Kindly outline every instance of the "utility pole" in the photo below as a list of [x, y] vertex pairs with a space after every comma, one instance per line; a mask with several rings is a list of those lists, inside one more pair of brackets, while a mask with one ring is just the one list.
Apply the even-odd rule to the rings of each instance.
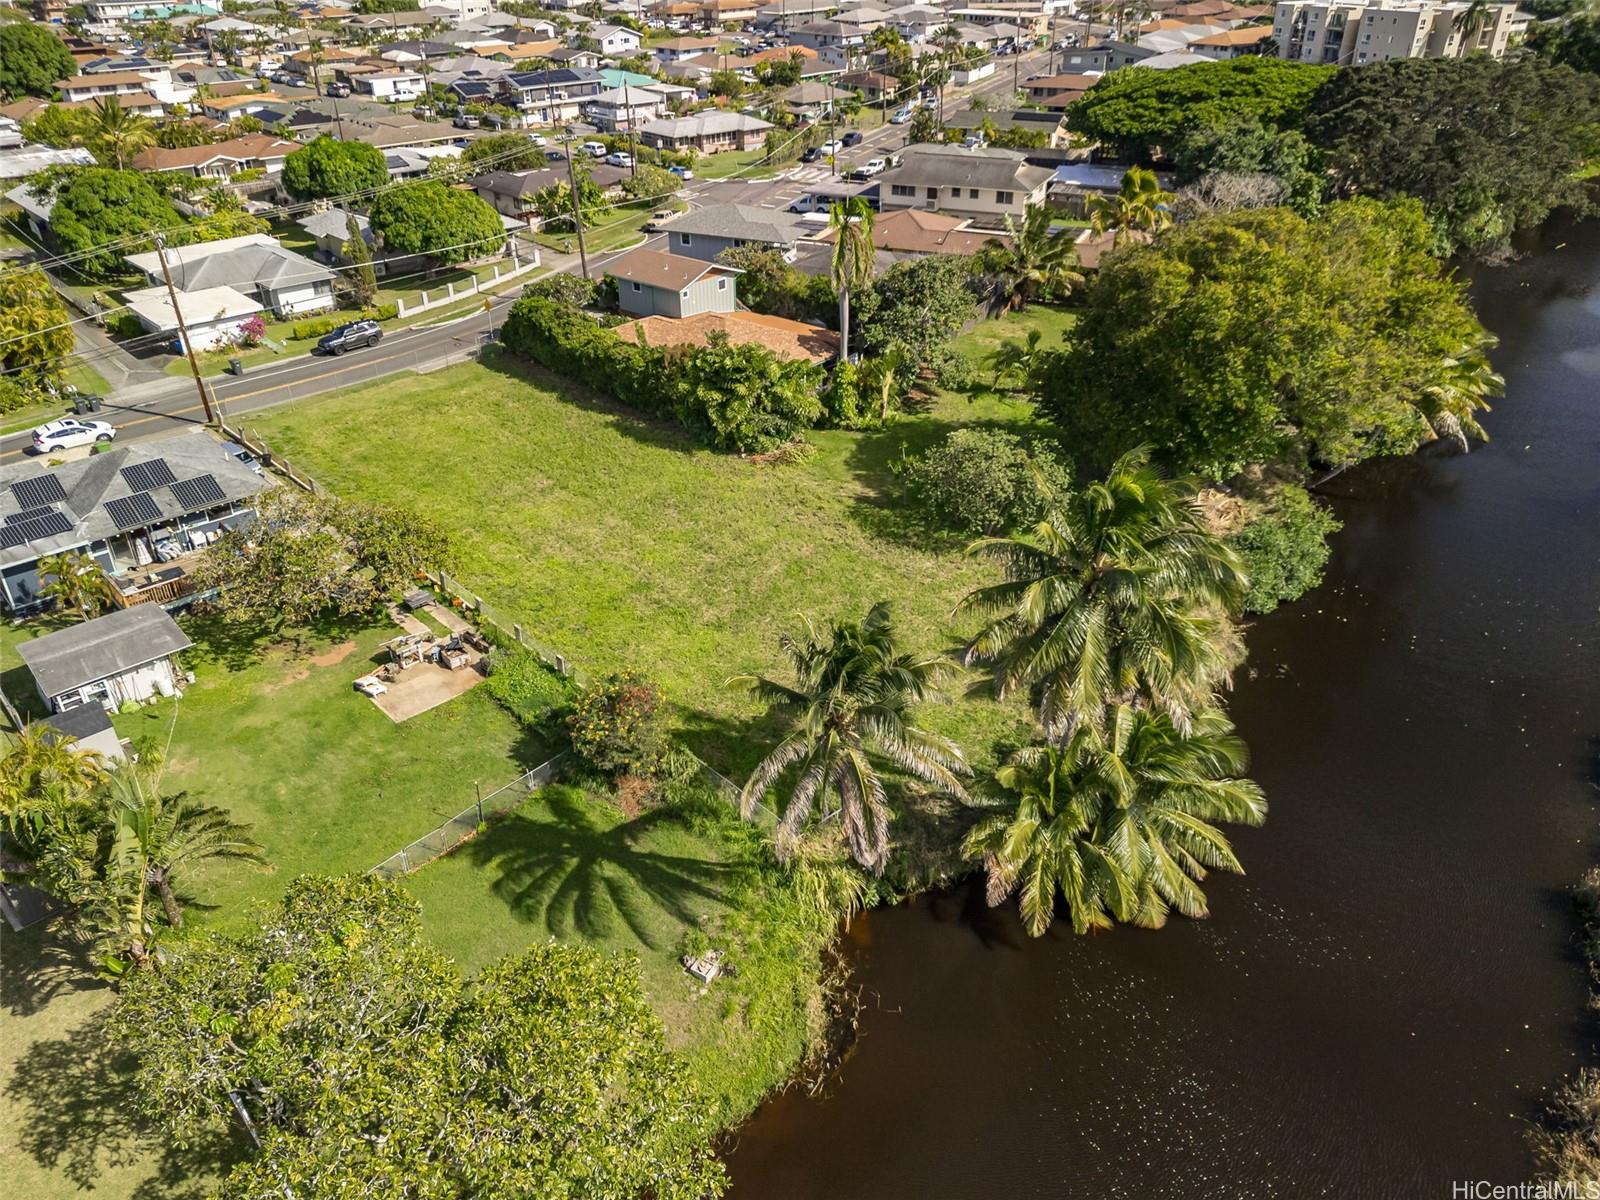
[[630, 176], [637, 177], [637, 142], [635, 122], [632, 111], [630, 85], [623, 83], [625, 110], [628, 124], [630, 153]]
[[570, 143], [571, 135], [570, 128], [564, 128], [564, 145], [566, 152], [573, 216], [583, 278], [588, 279], [587, 260], [580, 203]]
[[188, 359], [202, 405], [207, 425], [216, 423], [209, 395], [198, 365], [192, 344], [187, 331], [166, 257], [164, 239], [160, 232], [153, 235], [166, 286], [177, 324], [180, 339]]

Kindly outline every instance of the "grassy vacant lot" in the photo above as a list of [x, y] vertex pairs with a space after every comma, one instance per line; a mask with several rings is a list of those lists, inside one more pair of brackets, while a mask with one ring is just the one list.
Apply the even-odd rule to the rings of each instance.
[[[732, 775], [749, 769], [766, 735], [753, 708], [721, 687], [732, 673], [778, 667], [777, 639], [806, 613], [819, 622], [862, 612], [879, 598], [892, 602], [909, 646], [931, 650], [949, 646], [970, 623], [950, 621], [950, 610], [966, 591], [989, 577], [988, 568], [962, 557], [960, 542], [921, 528], [904, 504], [890, 464], [964, 423], [1027, 424], [1026, 408], [990, 398], [942, 397], [929, 411], [875, 433], [818, 432], [816, 457], [801, 466], [764, 467], [700, 448], [683, 431], [582, 394], [576, 387], [501, 356], [491, 362], [398, 379], [295, 406], [257, 423], [271, 445], [338, 492], [421, 506], [458, 535], [460, 576], [506, 614], [592, 672], [634, 666], [659, 679], [678, 706], [689, 743]], [[923, 715], [930, 725], [962, 737], [970, 754], [984, 758], [995, 738], [1014, 731], [1017, 713], [983, 701], [936, 706]], [[1061, 326], [1059, 313], [1036, 312], [979, 327], [963, 341], [975, 355], [990, 347], [1001, 329], [1013, 336], [1034, 321]]]

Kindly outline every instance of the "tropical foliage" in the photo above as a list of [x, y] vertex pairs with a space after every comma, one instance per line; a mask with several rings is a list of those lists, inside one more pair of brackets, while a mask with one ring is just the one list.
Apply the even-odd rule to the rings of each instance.
[[1053, 446], [1037, 442], [1030, 444], [1016, 435], [998, 430], [972, 428], [956, 430], [923, 454], [907, 461], [898, 469], [910, 493], [940, 526], [968, 535], [991, 535], [1030, 526], [1039, 520], [1051, 505], [1063, 501], [1069, 493], [1070, 475]]
[[1076, 253], [1070, 235], [1052, 231], [1052, 211], [1041, 204], [1027, 207], [1020, 224], [1006, 215], [1006, 238], [992, 238], [980, 256], [980, 269], [987, 278], [996, 307], [1004, 311], [1023, 308], [1032, 301], [1063, 301], [1084, 279], [1076, 270]]
[[56, 82], [79, 73], [77, 63], [61, 38], [43, 25], [20, 22], [0, 26], [0, 99], [13, 99], [22, 95], [49, 96], [55, 91]]
[[1092, 230], [1097, 234], [1112, 231], [1118, 236], [1133, 230], [1151, 231], [1163, 228], [1172, 223], [1172, 194], [1163, 190], [1154, 172], [1140, 167], [1133, 167], [1125, 172], [1117, 192], [1110, 195], [1092, 197], [1088, 206]]
[[888, 862], [890, 810], [884, 772], [892, 771], [915, 778], [941, 792], [961, 798], [965, 793], [960, 777], [968, 772], [960, 747], [913, 724], [912, 706], [930, 699], [950, 666], [940, 655], [919, 656], [901, 651], [887, 606], [879, 602], [860, 620], [839, 620], [823, 635], [807, 619], [801, 636], [784, 635], [779, 645], [790, 663], [794, 682], [783, 683], [761, 675], [735, 675], [727, 685], [748, 691], [790, 720], [790, 732], [755, 768], [740, 793], [741, 810], [748, 819], [783, 779], [789, 781], [777, 827], [777, 848], [781, 860], [791, 856], [802, 834], [814, 823], [837, 822], [856, 862], [878, 874]]
[[119, 270], [126, 255], [152, 250], [151, 232], [168, 230], [169, 244], [180, 244], [188, 239], [183, 218], [143, 172], [90, 166], [66, 175], [56, 196], [50, 224], [52, 235], [65, 253], [73, 256], [73, 268], [89, 276], [105, 278]]
[[439, 266], [447, 266], [496, 253], [506, 244], [506, 234], [497, 212], [474, 193], [447, 186], [436, 180], [430, 180], [379, 193], [369, 210], [370, 225], [390, 254], [423, 255]]
[[290, 193], [300, 199], [348, 198], [357, 203], [362, 196], [384, 186], [390, 180], [382, 152], [374, 146], [355, 140], [344, 141], [324, 135], [286, 156], [281, 174], [282, 183]]
[[58, 378], [65, 359], [76, 347], [73, 326], [63, 301], [42, 270], [35, 266], [0, 270], [0, 374], [22, 378], [25, 383], [35, 384]]
[[135, 156], [155, 140], [155, 128], [150, 119], [123, 107], [116, 96], [101, 96], [92, 107], [93, 123], [86, 142], [100, 161], [121, 170], [127, 168]]
[[111, 586], [98, 563], [89, 555], [80, 551], [60, 553], [40, 559], [37, 568], [42, 584], [39, 590], [39, 596], [54, 600], [61, 609], [74, 612], [82, 619], [93, 617], [112, 603]]
[[1326, 506], [1318, 502], [1302, 487], [1285, 483], [1247, 519], [1245, 524], [1226, 538], [1229, 544], [1239, 555], [1249, 579], [1249, 589], [1242, 604], [1246, 612], [1271, 613], [1279, 604], [1295, 600], [1320, 584], [1330, 553], [1327, 540], [1342, 525]]
[[832, 205], [829, 212], [829, 230], [833, 239], [829, 277], [839, 301], [840, 361], [849, 361], [850, 307], [851, 294], [863, 288], [872, 278], [876, 252], [872, 236], [874, 211], [863, 197], [856, 196]]

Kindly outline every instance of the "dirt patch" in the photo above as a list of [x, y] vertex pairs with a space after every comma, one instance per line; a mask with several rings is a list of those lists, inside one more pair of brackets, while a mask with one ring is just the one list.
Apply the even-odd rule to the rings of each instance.
[[356, 649], [355, 641], [347, 641], [332, 646], [318, 654], [301, 657], [296, 665], [280, 678], [262, 685], [261, 690], [263, 694], [273, 694], [286, 687], [309, 678], [312, 667], [326, 667], [336, 665], [350, 656]]
[[273, 694], [286, 687], [309, 678], [310, 668], [306, 666], [301, 666], [292, 670], [280, 679], [263, 684], [260, 690], [264, 694]]
[[312, 666], [323, 667], [335, 665], [345, 660], [356, 650], [356, 644], [353, 640], [334, 645], [320, 654], [310, 656], [308, 660]]

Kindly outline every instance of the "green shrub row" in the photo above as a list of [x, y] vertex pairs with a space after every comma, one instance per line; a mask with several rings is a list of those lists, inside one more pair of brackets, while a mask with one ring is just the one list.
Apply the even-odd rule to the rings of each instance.
[[498, 644], [490, 653], [485, 687], [492, 697], [528, 728], [547, 733], [558, 730], [577, 693], [573, 684], [535, 655], [515, 645]]
[[291, 340], [306, 340], [321, 337], [340, 326], [357, 320], [368, 319], [380, 321], [392, 320], [398, 316], [398, 304], [388, 303], [351, 312], [330, 313], [295, 323], [290, 334]]

